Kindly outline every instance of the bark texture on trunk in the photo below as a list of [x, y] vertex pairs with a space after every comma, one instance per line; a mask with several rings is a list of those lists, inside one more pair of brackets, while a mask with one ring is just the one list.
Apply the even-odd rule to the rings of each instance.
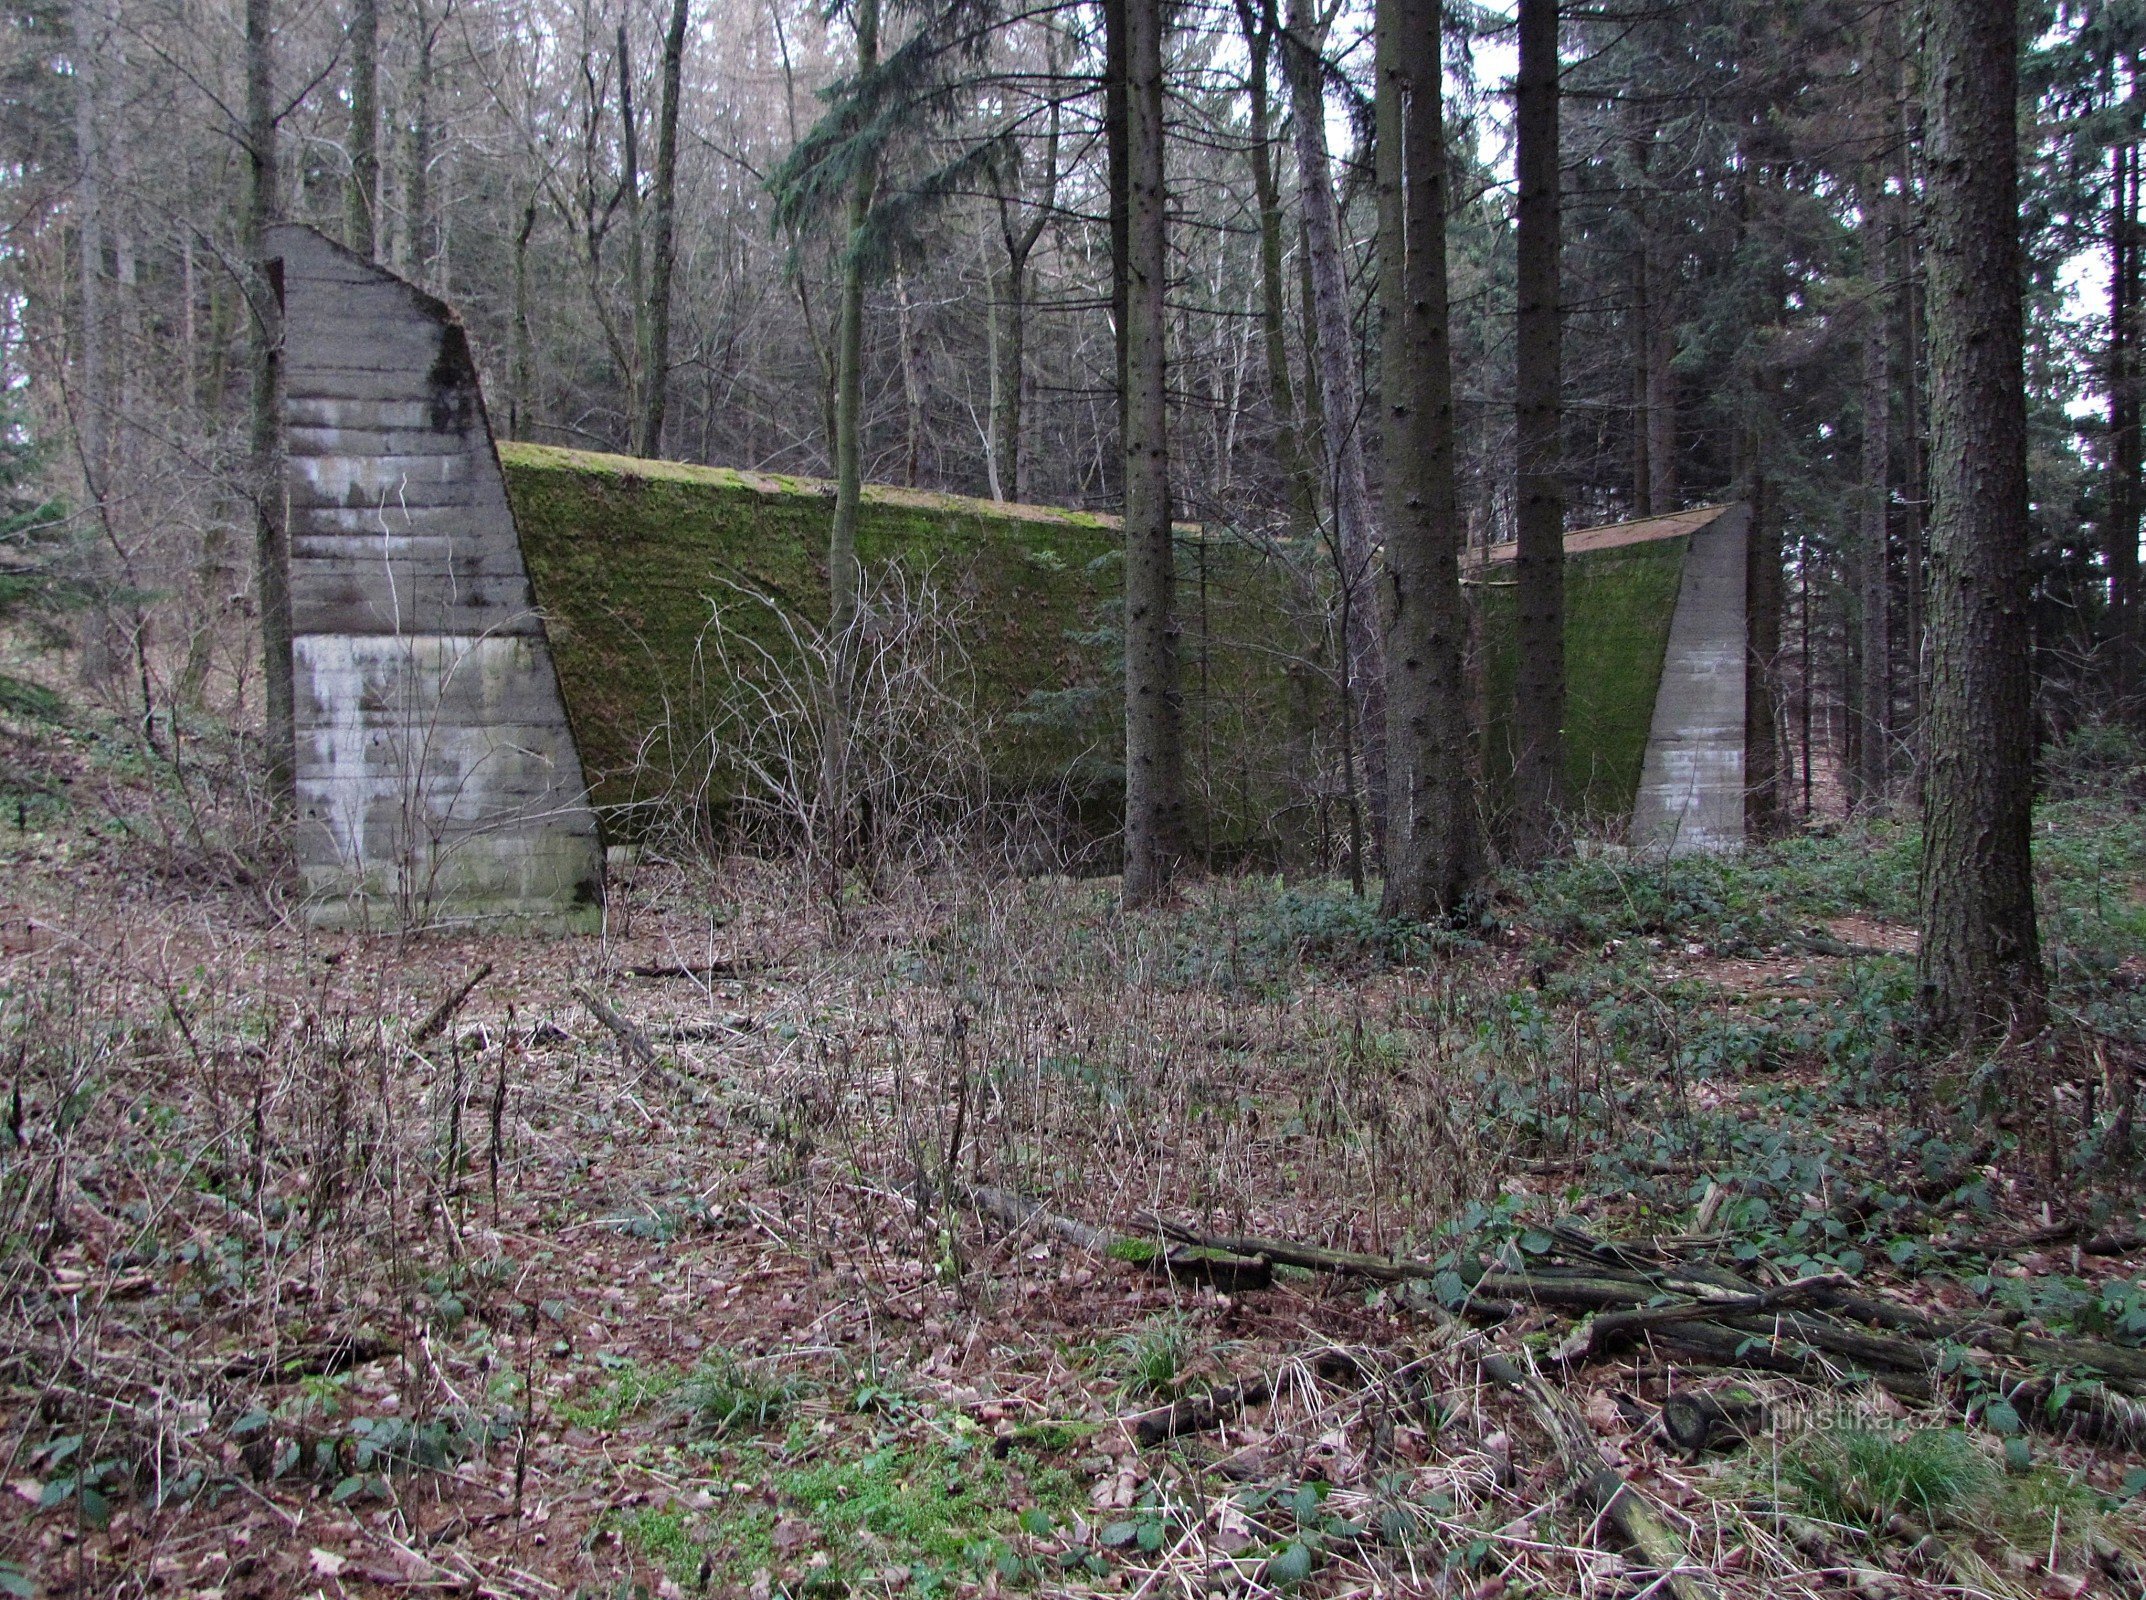
[[[1744, 826], [1748, 840], [1774, 838], [1781, 830], [1781, 641], [1784, 594], [1782, 571], [1782, 524], [1775, 485], [1765, 470], [1764, 414], [1746, 429], [1747, 468], [1742, 475], [1747, 513], [1745, 584], [1746, 625]], [[1779, 403], [1778, 379], [1762, 388], [1760, 398]]]
[[280, 807], [291, 805], [294, 773], [293, 673], [287, 527], [281, 440], [280, 367], [283, 335], [280, 297], [266, 253], [268, 228], [278, 212], [279, 186], [274, 70], [274, 13], [272, 0], [246, 0], [245, 23], [248, 184], [242, 248], [249, 268], [251, 398], [249, 476], [255, 511], [255, 577], [264, 663], [265, 728], [264, 743], [271, 792]]
[[1296, 526], [1307, 530], [1316, 520], [1317, 495], [1302, 437], [1288, 347], [1286, 290], [1283, 272], [1283, 217], [1269, 73], [1279, 28], [1274, 0], [1264, 0], [1256, 13], [1248, 0], [1238, 0], [1238, 14], [1249, 57], [1248, 80], [1251, 160], [1260, 239], [1261, 321], [1271, 406], [1275, 421], [1276, 451]]
[[1459, 543], [1445, 226], [1447, 175], [1442, 103], [1441, 8], [1437, 0], [1377, 0], [1376, 17], [1379, 230], [1381, 259], [1382, 357], [1390, 607], [1387, 633], [1389, 814], [1383, 906], [1385, 914], [1424, 919], [1453, 911], [1471, 891], [1478, 859], [1462, 666], [1465, 622], [1459, 583]]
[[2016, 129], [2018, 22], [2014, 0], [1934, 0], [1928, 11], [1928, 262], [1933, 516], [1930, 528], [1930, 661], [1924, 851], [1921, 866], [1918, 974], [1925, 1024], [1935, 1033], [1958, 1038], [2040, 1021], [2042, 984], [2030, 857], [2033, 741], [2030, 698], [2028, 531]]
[[640, 407], [635, 429], [634, 454], [647, 458], [661, 455], [671, 366], [672, 283], [676, 257], [675, 225], [678, 158], [678, 129], [689, 0], [674, 0], [664, 45], [652, 208], [651, 245], [641, 357]]
[[626, 399], [625, 443], [629, 453], [639, 454], [645, 352], [647, 347], [649, 306], [645, 293], [645, 265], [639, 149], [639, 130], [635, 105], [628, 33], [622, 22], [616, 33], [616, 63], [620, 101], [622, 164], [620, 192], [623, 199], [627, 251], [626, 288], [632, 315], [632, 338], [620, 376]]
[[1867, 180], [1863, 206], [1864, 255], [1871, 281], [1872, 311], [1863, 333], [1861, 485], [1857, 566], [1859, 649], [1857, 803], [1865, 808], [1882, 805], [1888, 793], [1893, 733], [1890, 610], [1891, 411], [1893, 379], [1891, 319], [1884, 314], [1886, 299], [1883, 275], [1890, 261], [1891, 206], [1879, 175]]
[[405, 152], [405, 211], [400, 268], [404, 275], [422, 286], [429, 286], [431, 254], [430, 229], [430, 175], [433, 131], [431, 106], [437, 30], [429, 0], [415, 0], [416, 63], [410, 94], [410, 121]]
[[524, 205], [514, 244], [513, 293], [513, 371], [509, 407], [508, 437], [522, 439], [527, 418], [534, 409], [533, 374], [533, 339], [529, 286], [529, 250], [539, 207], [534, 189]]
[[1517, 653], [1512, 724], [1515, 739], [1513, 853], [1523, 864], [1539, 860], [1552, 849], [1562, 800], [1565, 693], [1560, 270], [1559, 37], [1557, 0], [1520, 0], [1516, 110], [1518, 191], [1516, 368], [1517, 476]]
[[[830, 629], [837, 638], [847, 635], [854, 621], [858, 594], [856, 535], [861, 495], [862, 358], [865, 282], [861, 245], [870, 217], [878, 178], [876, 161], [865, 156], [854, 173], [845, 218], [843, 277], [837, 329], [834, 455], [836, 495], [829, 551]], [[859, 75], [877, 67], [879, 50], [879, 0], [861, 0], [855, 11]]]
[[[1028, 470], [1022, 445], [1027, 381], [1026, 342], [1030, 260], [1057, 205], [1062, 115], [1057, 99], [1049, 107], [1040, 193], [1024, 220], [1020, 152], [1002, 166], [994, 166], [992, 174], [1004, 263], [994, 304], [991, 381], [992, 439], [989, 463], [994, 498], [1022, 501], [1027, 497]], [[1046, 66], [1054, 78], [1060, 67], [1058, 35], [1052, 28], [1046, 39]]]
[[1125, 385], [1120, 398], [1124, 461], [1126, 759], [1123, 901], [1128, 910], [1153, 904], [1166, 891], [1179, 866], [1183, 846], [1182, 715], [1174, 618], [1174, 558], [1168, 481], [1165, 293], [1167, 265], [1162, 0], [1123, 0], [1126, 124]]
[[1284, 66], [1292, 97], [1300, 205], [1318, 344], [1306, 381], [1321, 392], [1328, 499], [1334, 518], [1333, 546], [1342, 593], [1346, 690], [1362, 751], [1365, 788], [1370, 797], [1374, 835], [1383, 838], [1385, 802], [1385, 668], [1376, 593], [1375, 552], [1380, 541], [1372, 509], [1359, 417], [1363, 390], [1351, 318], [1326, 133], [1322, 29], [1310, 0], [1288, 0]]
[[377, 72], [378, 62], [378, 0], [352, 0], [348, 29], [350, 117], [348, 139], [349, 171], [345, 197], [345, 237], [348, 248], [370, 260], [376, 248], [376, 212], [379, 184]]
[[2140, 160], [2137, 142], [2146, 105], [2142, 103], [2139, 60], [2131, 58], [2123, 126], [2128, 137], [2113, 148], [2110, 218], [2111, 283], [2108, 372], [2109, 454], [2108, 526], [2104, 539], [2109, 578], [2108, 638], [2111, 651], [2110, 682], [2118, 705], [2129, 715], [2138, 692], [2139, 662], [2138, 620], [2139, 528], [2142, 505], [2142, 412], [2140, 388], [2139, 315], [2142, 270], [2138, 221]]

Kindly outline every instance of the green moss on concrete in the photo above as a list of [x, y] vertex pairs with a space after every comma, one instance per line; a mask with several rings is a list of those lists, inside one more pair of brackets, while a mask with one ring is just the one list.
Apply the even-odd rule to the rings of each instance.
[[[792, 652], [777, 615], [745, 597], [766, 596], [805, 633], [825, 620], [832, 486], [822, 480], [643, 460], [527, 444], [502, 444], [499, 454], [585, 769], [602, 807], [678, 802], [708, 770], [703, 734], [718, 675], [706, 649], [713, 608], [724, 606], [727, 625], [785, 661]], [[859, 554], [868, 567], [925, 571], [964, 610], [969, 682], [954, 686], [980, 724], [989, 783], [998, 794], [1049, 793], [1107, 832], [1122, 796], [1121, 534], [1109, 517], [871, 485], [860, 517]], [[1178, 607], [1193, 845], [1215, 861], [1274, 860], [1313, 831], [1309, 729], [1332, 723], [1331, 681], [1317, 666], [1317, 601], [1280, 561], [1241, 542], [1183, 529], [1178, 550]], [[1568, 792], [1597, 818], [1626, 817], [1637, 787], [1687, 541], [1679, 538], [1574, 556], [1568, 569]], [[1512, 600], [1506, 568], [1479, 589], [1487, 769], [1509, 772]], [[694, 798], [720, 809], [728, 795], [699, 791]]]
[[[694, 797], [720, 810], [728, 795], [694, 790], [709, 770], [703, 737], [717, 677], [707, 647], [713, 608], [723, 606], [726, 624], [787, 664], [795, 654], [779, 616], [746, 596], [766, 596], [805, 634], [825, 621], [832, 486], [821, 480], [675, 464], [511, 442], [499, 447], [507, 484], [587, 777], [615, 826], [636, 807]], [[979, 722], [990, 785], [1000, 795], [1044, 794], [1103, 832], [1114, 828], [1122, 794], [1121, 538], [1115, 518], [869, 485], [860, 521], [858, 551], [867, 568], [930, 572], [941, 595], [962, 609], [968, 682], [953, 687]], [[1241, 543], [1180, 528], [1179, 607], [1194, 844], [1216, 859], [1273, 857], [1289, 830], [1279, 819], [1300, 790], [1307, 676], [1291, 664], [1310, 651], [1315, 633], [1296, 613], [1296, 587], [1281, 566]]]
[[[1570, 556], [1566, 568], [1567, 737], [1565, 782], [1568, 801], [1596, 821], [1628, 818], [1636, 798], [1689, 538], [1681, 536]], [[1509, 791], [1513, 755], [1511, 716], [1514, 669], [1515, 594], [1510, 566], [1490, 569], [1473, 592], [1478, 601], [1483, 694], [1485, 770], [1494, 797]]]

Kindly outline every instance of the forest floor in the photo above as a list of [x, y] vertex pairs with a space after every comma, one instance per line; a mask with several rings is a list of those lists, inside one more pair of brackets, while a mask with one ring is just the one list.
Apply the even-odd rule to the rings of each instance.
[[[1503, 887], [1475, 922], [1432, 937], [1384, 923], [1341, 885], [1239, 877], [1192, 882], [1171, 910], [1120, 916], [1108, 882], [919, 873], [831, 921], [780, 863], [643, 861], [617, 884], [603, 938], [366, 937], [308, 932], [201, 794], [89, 733], [0, 729], [0, 1594], [244, 1597], [462, 1593], [521, 1596], [1113, 1593], [1129, 1595], [2138, 1595], [2146, 1568], [2146, 1289], [2132, 1105], [2146, 1029], [2146, 770], [2119, 740], [2076, 746], [2053, 774], [2036, 833], [2057, 1025], [1972, 1060], [1924, 1051], [1909, 1030], [1913, 834], [1894, 822], [1812, 833], [1734, 862], [1646, 863], [1597, 852]], [[1238, 1242], [1166, 1258], [1172, 1227]]]

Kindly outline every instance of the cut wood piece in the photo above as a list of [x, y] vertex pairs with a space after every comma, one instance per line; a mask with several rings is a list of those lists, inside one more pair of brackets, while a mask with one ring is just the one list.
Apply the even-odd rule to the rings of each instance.
[[1566, 1477], [1598, 1511], [1597, 1532], [1605, 1528], [1659, 1576], [1647, 1592], [1668, 1594], [1675, 1600], [1720, 1600], [1720, 1592], [1706, 1571], [1692, 1563], [1683, 1541], [1655, 1507], [1610, 1465], [1593, 1431], [1567, 1398], [1544, 1382], [1536, 1371], [1512, 1369], [1535, 1417], [1551, 1441]]
[[1600, 1513], [1601, 1519], [1660, 1579], [1660, 1590], [1679, 1600], [1720, 1600], [1720, 1591], [1706, 1569], [1693, 1564], [1682, 1539], [1652, 1504], [1611, 1468], [1602, 1467], [1587, 1480], [1586, 1492]]
[[1209, 1431], [1240, 1415], [1246, 1407], [1263, 1404], [1271, 1397], [1271, 1385], [1263, 1378], [1255, 1378], [1184, 1398], [1132, 1418], [1135, 1438], [1142, 1446], [1151, 1446], [1181, 1435]]

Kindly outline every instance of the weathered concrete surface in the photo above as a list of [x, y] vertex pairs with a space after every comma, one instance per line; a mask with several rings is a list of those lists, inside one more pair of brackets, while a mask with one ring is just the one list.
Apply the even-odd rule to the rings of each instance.
[[1745, 555], [1747, 520], [1743, 506], [1731, 505], [1692, 529], [1632, 820], [1632, 846], [1679, 856], [1739, 848], [1744, 838], [1746, 619]]
[[480, 922], [564, 930], [593, 926], [600, 912], [602, 850], [540, 617], [535, 609], [473, 362], [461, 324], [444, 304], [303, 226], [274, 229], [286, 315], [285, 400], [297, 728], [298, 859], [310, 917], [319, 926], [402, 926]]

